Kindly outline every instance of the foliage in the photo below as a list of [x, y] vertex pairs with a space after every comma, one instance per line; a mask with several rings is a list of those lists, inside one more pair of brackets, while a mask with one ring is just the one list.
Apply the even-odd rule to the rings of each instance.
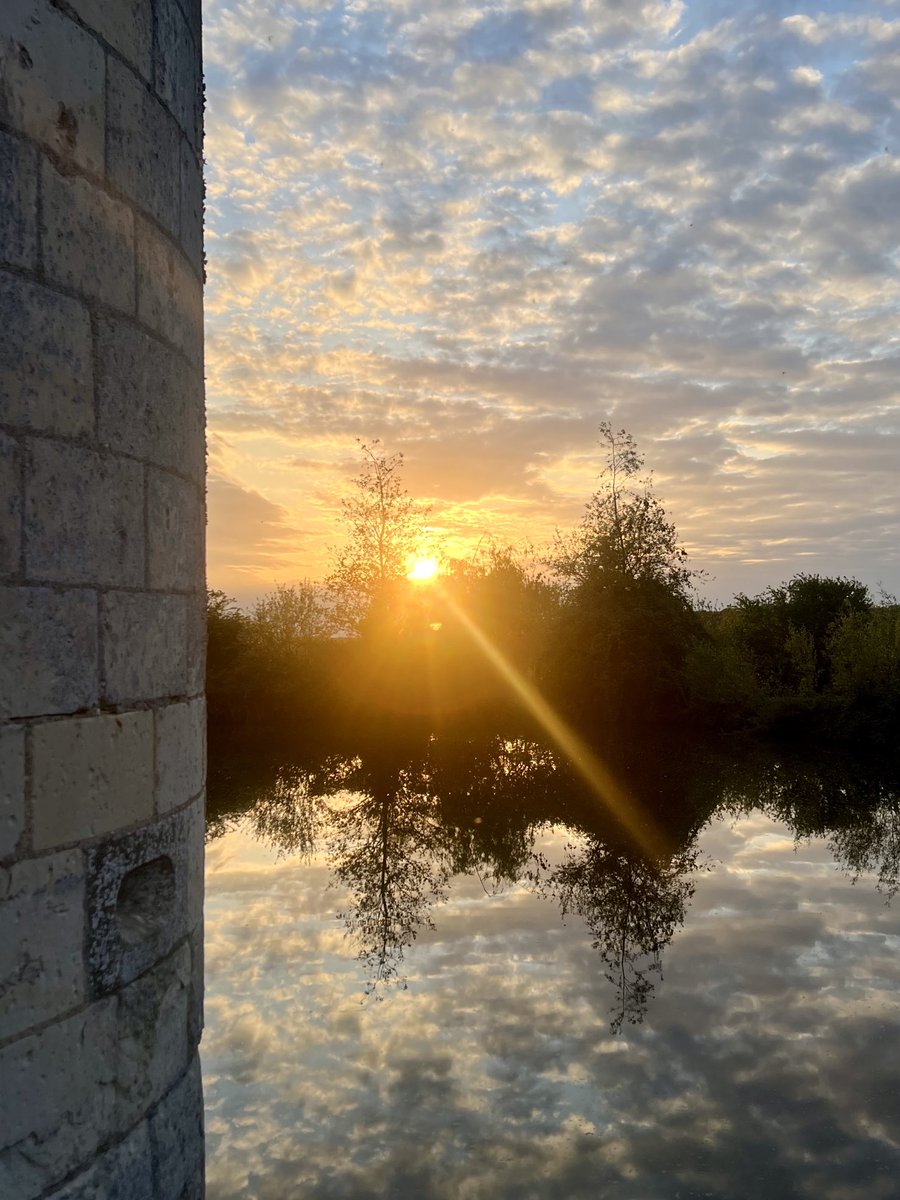
[[601, 473], [602, 487], [589, 498], [579, 527], [569, 535], [558, 535], [549, 563], [562, 579], [575, 586], [600, 577], [660, 584], [673, 594], [686, 598], [696, 573], [687, 567], [687, 554], [653, 489], [651, 476], [641, 476], [645, 459], [638, 451], [634, 438], [624, 429], [614, 431], [608, 421], [599, 424], [600, 444], [605, 447], [605, 467]]
[[791, 692], [805, 694], [820, 692], [831, 682], [829, 638], [844, 616], [867, 614], [873, 606], [867, 588], [859, 581], [842, 577], [823, 577], [816, 574], [799, 574], [779, 587], [771, 587], [752, 599], [739, 593], [734, 600], [739, 619], [734, 623], [734, 632], [748, 652], [758, 678], [763, 686], [771, 692]]
[[589, 500], [579, 527], [570, 536], [559, 535], [548, 563], [563, 583], [563, 600], [552, 645], [547, 681], [556, 698], [595, 733], [649, 720], [661, 724], [673, 718], [685, 699], [685, 665], [688, 649], [699, 634], [699, 622], [689, 600], [694, 572], [687, 566], [687, 554], [652, 487], [652, 478], [641, 475], [644, 461], [631, 434], [601, 422], [599, 439], [607, 452], [601, 487]]
[[311, 641], [331, 637], [335, 622], [331, 607], [322, 589], [308, 582], [291, 585], [281, 584], [255, 604], [248, 632], [254, 643], [277, 655], [296, 653]]
[[[447, 611], [449, 605], [458, 612], [464, 612], [496, 649], [524, 676], [533, 676], [547, 649], [549, 635], [559, 611], [560, 589], [533, 565], [534, 559], [530, 555], [523, 561], [512, 546], [501, 546], [491, 541], [483, 541], [469, 559], [452, 561], [441, 588], [445, 601], [445, 617], [449, 630], [453, 630], [453, 611]], [[472, 653], [472, 645], [463, 638], [460, 653]]]
[[347, 534], [345, 545], [333, 551], [333, 567], [325, 582], [333, 597], [335, 615], [339, 628], [347, 633], [358, 634], [390, 617], [397, 591], [405, 581], [411, 560], [421, 548], [424, 537], [423, 523], [429, 511], [428, 507], [410, 497], [401, 482], [403, 456], [399, 453], [387, 455], [376, 440], [370, 443], [359, 442], [363, 468], [355, 481], [355, 493], [342, 501], [342, 518]]
[[698, 852], [692, 848], [673, 855], [669, 861], [653, 862], [630, 850], [593, 838], [581, 847], [567, 847], [567, 860], [551, 873], [543, 887], [557, 898], [564, 917], [572, 911], [582, 918], [602, 961], [605, 976], [614, 987], [617, 999], [611, 1010], [611, 1032], [619, 1033], [624, 1023], [641, 1024], [654, 992], [653, 974], [662, 980], [662, 954], [684, 921], [687, 906], [695, 891], [691, 873], [696, 869]]
[[542, 573], [532, 553], [484, 540], [470, 558], [448, 562], [438, 580], [414, 583], [407, 575], [412, 561], [423, 549], [425, 508], [402, 487], [402, 455], [385, 455], [378, 442], [360, 443], [362, 469], [342, 510], [347, 536], [325, 584], [279, 585], [246, 615], [222, 591], [208, 594], [210, 730], [227, 734], [279, 731], [294, 738], [336, 728], [377, 730], [382, 740], [489, 726], [514, 734], [529, 733], [544, 700], [604, 748], [669, 727], [862, 739], [888, 747], [900, 722], [900, 609], [886, 598], [877, 607], [862, 582], [803, 573], [752, 598], [741, 594], [722, 612], [701, 611], [692, 602], [692, 579], [684, 548], [655, 493], [632, 435], [601, 423], [605, 460], [601, 488], [589, 499], [577, 530], [558, 537]]

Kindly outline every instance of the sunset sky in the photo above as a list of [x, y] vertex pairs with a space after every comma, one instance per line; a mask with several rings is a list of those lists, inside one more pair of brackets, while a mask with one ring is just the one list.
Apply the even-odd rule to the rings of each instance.
[[357, 437], [404, 453], [409, 492], [433, 502], [434, 538], [459, 555], [485, 537], [538, 547], [576, 521], [602, 466], [595, 428], [604, 417], [634, 433], [695, 566], [711, 572], [704, 594], [722, 601], [804, 571], [848, 575], [900, 592], [900, 321], [900, 2], [664, 3], [651, 0], [508, 0], [468, 5], [449, 0], [205, 0], [207, 385], [209, 412], [209, 582], [247, 603], [279, 582], [321, 578], [340, 535], [339, 504], [358, 468]]

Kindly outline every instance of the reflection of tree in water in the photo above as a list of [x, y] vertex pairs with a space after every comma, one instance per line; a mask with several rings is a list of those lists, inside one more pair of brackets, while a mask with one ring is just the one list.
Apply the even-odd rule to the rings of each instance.
[[695, 892], [691, 875], [696, 867], [698, 853], [695, 849], [683, 850], [664, 862], [651, 861], [634, 850], [593, 839], [583, 846], [567, 846], [567, 857], [562, 865], [550, 871], [541, 887], [557, 899], [564, 917], [574, 912], [584, 920], [603, 963], [605, 976], [616, 990], [611, 1032], [619, 1032], [624, 1023], [640, 1024], [655, 990], [652, 974], [662, 978], [662, 953], [684, 921], [686, 906]]
[[893, 763], [858, 763], [824, 756], [811, 765], [807, 759], [786, 757], [775, 761], [754, 759], [743, 765], [743, 777], [738, 777], [725, 794], [725, 806], [731, 811], [749, 812], [758, 808], [789, 825], [798, 841], [825, 836], [832, 854], [854, 883], [866, 873], [876, 876], [876, 887], [890, 901], [900, 889], [900, 792]]
[[900, 800], [894, 797], [890, 806], [885, 805], [866, 820], [855, 822], [833, 832], [830, 841], [830, 847], [838, 860], [853, 876], [854, 883], [866, 872], [877, 874], [877, 887], [890, 902], [900, 889]]
[[451, 869], [437, 798], [430, 789], [426, 773], [403, 769], [369, 775], [366, 791], [345, 792], [342, 803], [329, 805], [329, 828], [326, 838], [336, 879], [353, 893], [348, 910], [339, 914], [361, 945], [359, 956], [373, 973], [369, 991], [397, 977], [405, 949], [414, 942], [421, 928], [434, 928], [429, 911], [444, 896]]
[[455, 874], [477, 874], [487, 894], [496, 894], [505, 887], [533, 876], [535, 835], [537, 827], [547, 823], [549, 803], [565, 786], [556, 760], [548, 748], [522, 738], [496, 738], [471, 752], [460, 762], [447, 757], [436, 761], [434, 782], [439, 790]]
[[[611, 816], [544, 746], [520, 737], [487, 736], [479, 741], [432, 740], [404, 754], [380, 752], [324, 759], [312, 766], [292, 765], [269, 771], [266, 784], [250, 789], [239, 779], [240, 811], [256, 836], [287, 854], [308, 854], [326, 848], [336, 882], [348, 889], [349, 901], [341, 916], [370, 972], [369, 992], [401, 977], [402, 958], [423, 928], [434, 928], [432, 909], [447, 895], [452, 875], [476, 874], [489, 896], [516, 884], [530, 886], [584, 921], [615, 994], [611, 1028], [642, 1021], [662, 971], [662, 956], [684, 919], [698, 865], [697, 834], [715, 811], [742, 813], [760, 809], [793, 829], [797, 837], [827, 836], [836, 858], [854, 878], [872, 871], [889, 898], [897, 891], [900, 874], [900, 791], [881, 770], [763, 756], [734, 763], [647, 753], [627, 774], [627, 789], [663, 833], [669, 846], [668, 854], [645, 857], [625, 837]], [[535, 851], [536, 834], [549, 827], [566, 828], [571, 836], [562, 862], [547, 863]], [[220, 797], [211, 803], [213, 837], [237, 818]]]

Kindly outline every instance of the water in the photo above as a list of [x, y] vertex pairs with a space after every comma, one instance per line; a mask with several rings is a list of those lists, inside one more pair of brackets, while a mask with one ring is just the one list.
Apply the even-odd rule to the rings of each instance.
[[446, 762], [430, 749], [401, 765], [343, 757], [311, 768], [289, 765], [214, 788], [207, 871], [207, 1004], [204, 1049], [209, 1200], [397, 1197], [405, 1200], [765, 1198], [895, 1198], [900, 1192], [900, 916], [892, 903], [900, 848], [900, 804], [880, 779], [770, 762], [676, 770], [623, 777], [646, 827], [667, 844], [642, 855], [543, 747], [496, 739]]

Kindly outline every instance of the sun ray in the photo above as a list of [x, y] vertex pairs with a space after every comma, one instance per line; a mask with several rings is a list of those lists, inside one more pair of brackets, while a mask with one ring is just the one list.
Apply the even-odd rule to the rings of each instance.
[[442, 590], [443, 599], [478, 648], [500, 676], [531, 712], [568, 762], [588, 785], [594, 795], [612, 814], [640, 849], [654, 859], [665, 852], [666, 842], [655, 822], [622, 787], [609, 769], [579, 734], [556, 712], [539, 691], [509, 660], [469, 615], [446, 591]]

